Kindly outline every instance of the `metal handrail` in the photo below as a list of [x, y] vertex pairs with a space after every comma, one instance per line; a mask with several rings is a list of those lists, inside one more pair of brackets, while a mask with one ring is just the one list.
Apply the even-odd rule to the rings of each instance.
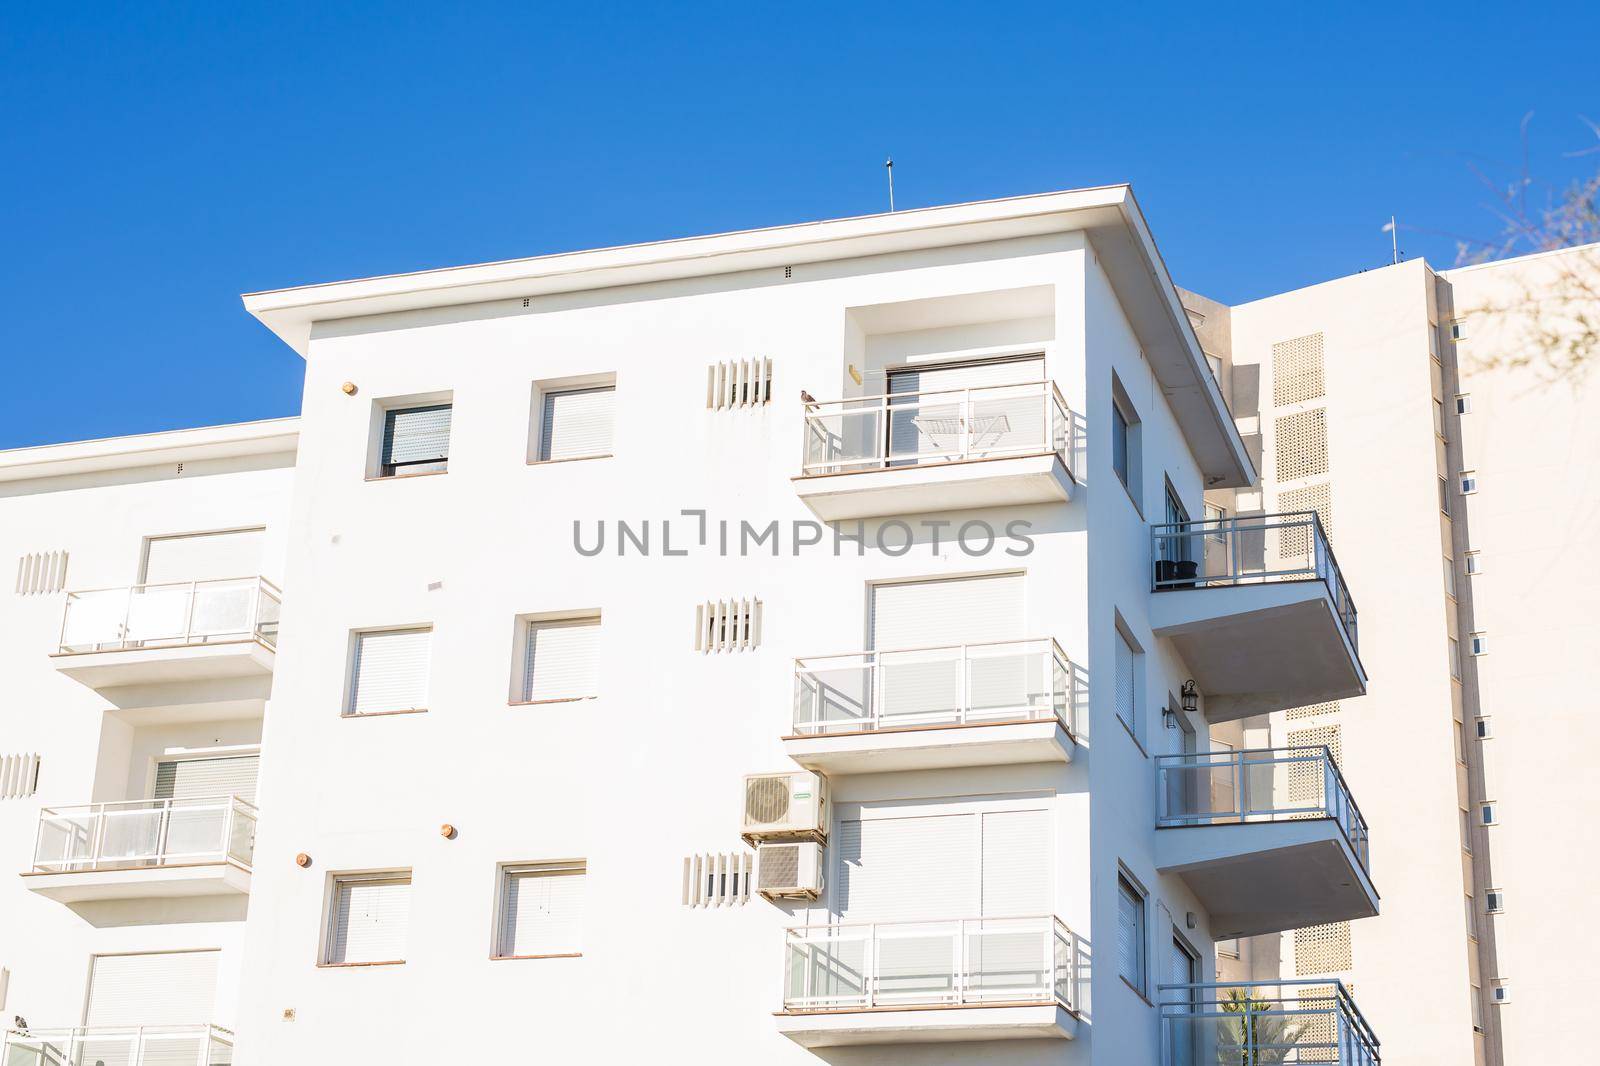
[[[1318, 514], [1314, 510], [1265, 515], [1243, 516], [1151, 524], [1151, 570], [1153, 591], [1318, 579], [1325, 584], [1352, 648], [1358, 648], [1357, 609]], [[1306, 529], [1310, 539], [1306, 550], [1289, 559], [1268, 560], [1265, 556], [1265, 539], [1270, 531]], [[1244, 534], [1262, 538], [1263, 556], [1260, 567], [1243, 567], [1238, 541]], [[1225, 564], [1220, 573], [1209, 569], [1210, 558], [1204, 549], [1208, 540], [1220, 540], [1225, 546]], [[1175, 572], [1163, 577], [1161, 564], [1193, 563], [1194, 574]]]
[[[786, 960], [785, 1011], [863, 1010], [883, 1006], [941, 1005], [952, 1006], [1005, 1002], [1053, 1002], [1075, 1011], [1080, 977], [1081, 942], [1074, 932], [1056, 915], [1026, 915], [872, 922], [841, 922], [791, 927], [785, 930]], [[924, 959], [912, 959], [912, 972], [886, 972], [882, 944], [898, 941], [934, 941], [949, 937], [948, 966], [930, 968]], [[859, 965], [828, 949], [843, 944], [861, 944]], [[1003, 937], [1009, 940], [986, 961], [984, 937]], [[1026, 942], [1032, 936], [1042, 937], [1036, 946]], [[909, 987], [891, 987], [901, 981]]]
[[[1226, 1022], [1239, 1027], [1224, 1046], [1219, 1044], [1217, 1061], [1254, 1062], [1314, 1061], [1340, 1066], [1380, 1066], [1380, 1041], [1356, 1004], [1347, 986], [1337, 978], [1305, 978], [1242, 982], [1205, 982], [1157, 985], [1161, 1019], [1168, 1023], [1164, 1037], [1169, 1062], [1174, 1061], [1172, 1052], [1178, 1025], [1191, 1020], [1213, 1025]], [[1317, 1038], [1323, 1035], [1304, 1026], [1291, 1030], [1292, 1019], [1324, 1014], [1335, 1022], [1328, 1042]], [[1275, 1019], [1279, 1031], [1261, 1035], [1261, 1019]], [[1185, 1061], [1211, 1061], [1203, 1054]], [[1230, 995], [1235, 989], [1244, 994], [1238, 1000]], [[1248, 1009], [1240, 1010], [1235, 1004], [1248, 1003]]]
[[[1170, 828], [1325, 817], [1337, 824], [1361, 866], [1370, 875], [1370, 830], [1330, 749], [1325, 744], [1274, 748], [1256, 748], [1161, 755], [1155, 756], [1157, 828]], [[1252, 803], [1249, 769], [1294, 764], [1319, 764], [1323, 780], [1320, 801], [1293, 806], [1259, 805]], [[1234, 800], [1230, 810], [1215, 809], [1209, 796], [1201, 798], [1186, 780], [1182, 788], [1174, 788], [1171, 773], [1210, 773], [1223, 768], [1230, 774]], [[1192, 798], [1194, 802], [1180, 805], [1193, 809], [1172, 810], [1174, 797]]]
[[[826, 734], [834, 732], [866, 732], [923, 725], [960, 725], [1055, 718], [1074, 736], [1078, 701], [1077, 671], [1054, 637], [869, 650], [795, 658], [795, 703], [792, 723], [796, 734]], [[994, 661], [1040, 655], [1046, 662], [1040, 673], [1041, 691], [1025, 693], [1021, 702], [997, 708], [975, 708], [970, 669], [975, 662]], [[953, 691], [939, 694], [953, 699], [937, 699], [941, 706], [884, 713], [887, 705], [883, 675], [884, 666], [955, 666], [959, 676]], [[825, 674], [863, 674], [857, 695], [823, 680]], [[884, 663], [885, 657], [928, 656], [949, 652], [949, 657], [902, 663]], [[858, 712], [838, 718], [828, 718], [824, 709], [841, 705]], [[1010, 654], [983, 655], [983, 652], [1017, 649]]]
[[[119, 801], [40, 809], [32, 869], [39, 873], [91, 872], [105, 869], [154, 868], [200, 862], [234, 862], [247, 870], [252, 868], [254, 831], [260, 814], [257, 807], [235, 794], [177, 799]], [[220, 811], [217, 827], [217, 847], [193, 852], [172, 852], [170, 834], [174, 810], [189, 814]], [[142, 852], [106, 855], [108, 821], [122, 815], [153, 815], [153, 848]], [[85, 843], [83, 850], [66, 849], [60, 857], [46, 858], [46, 828], [63, 825], [84, 830], [82, 835], [68, 835], [67, 844]], [[248, 831], [250, 843], [237, 855], [233, 846], [236, 826]]]
[[[232, 1052], [234, 1033], [224, 1027], [208, 1024], [191, 1025], [64, 1027], [45, 1029], [10, 1028], [5, 1033], [3, 1061], [9, 1066], [73, 1066], [85, 1060], [85, 1051], [91, 1051], [97, 1060], [114, 1051], [122, 1052], [114, 1056], [122, 1066], [145, 1066], [149, 1055], [155, 1054], [157, 1063], [170, 1063], [178, 1053], [187, 1066], [221, 1066], [232, 1059], [231, 1053], [216, 1058], [217, 1052]], [[195, 1052], [191, 1057], [186, 1044], [194, 1043]], [[125, 1040], [126, 1050], [119, 1047]]]
[[[879, 394], [823, 401], [803, 400], [805, 429], [801, 467], [802, 476], [874, 469], [899, 468], [997, 457], [1056, 453], [1071, 473], [1077, 430], [1071, 411], [1053, 380], [1028, 382]], [[904, 419], [908, 411], [920, 409], [930, 397], [946, 397], [941, 406], [954, 407], [954, 445], [896, 455], [893, 448], [894, 414]], [[1038, 433], [1021, 433], [1021, 443], [1001, 443], [999, 437], [986, 443], [981, 439], [995, 430], [978, 426], [973, 417], [973, 403], [1006, 399], [1024, 401], [1036, 398], [1043, 402]], [[869, 417], [875, 421], [858, 435], [860, 455], [843, 452], [843, 432], [831, 432], [823, 422], [827, 419], [864, 419]]]
[[[277, 629], [276, 608], [281, 607], [282, 591], [276, 584], [259, 575], [180, 582], [151, 583], [67, 591], [57, 647], [58, 655], [152, 647], [194, 646], [226, 640], [255, 639], [270, 647], [276, 647]], [[249, 598], [236, 613], [239, 625], [196, 630], [195, 603], [204, 591], [249, 590]], [[135, 607], [142, 599], [163, 594], [182, 594], [182, 624], [149, 633], [140, 633], [134, 617]], [[122, 594], [121, 612], [90, 620], [101, 624], [85, 640], [71, 632], [74, 608], [94, 599], [113, 595]]]

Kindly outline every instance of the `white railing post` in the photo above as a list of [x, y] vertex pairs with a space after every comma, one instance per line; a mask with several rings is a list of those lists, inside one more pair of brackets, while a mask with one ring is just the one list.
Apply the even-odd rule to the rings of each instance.
[[198, 581], [191, 581], [188, 593], [185, 616], [185, 623], [182, 637], [184, 645], [193, 643], [193, 630], [195, 603], [197, 597]]
[[173, 800], [169, 798], [162, 801], [159, 811], [157, 824], [156, 851], [153, 860], [153, 866], [166, 866], [168, 856], [170, 825], [170, 817]]
[[867, 691], [871, 701], [869, 719], [872, 730], [881, 728], [882, 700], [882, 677], [880, 653], [875, 650], [869, 654], [870, 661], [867, 668], [869, 672]]
[[958, 456], [962, 459], [968, 458], [970, 453], [972, 425], [971, 418], [971, 387], [963, 389], [958, 408]]
[[967, 950], [966, 919], [959, 919], [956, 923], [954, 951], [952, 953], [953, 970], [952, 991], [956, 1005], [967, 1002], [968, 961]]
[[866, 943], [863, 954], [863, 982], [865, 989], [866, 1007], [876, 1006], [879, 988], [878, 959], [878, 941], [877, 926], [874, 922], [868, 926]]
[[959, 702], [957, 710], [957, 721], [961, 724], [968, 724], [971, 700], [970, 685], [970, 663], [968, 645], [964, 643], [959, 646], [958, 656], [960, 677], [959, 688]]

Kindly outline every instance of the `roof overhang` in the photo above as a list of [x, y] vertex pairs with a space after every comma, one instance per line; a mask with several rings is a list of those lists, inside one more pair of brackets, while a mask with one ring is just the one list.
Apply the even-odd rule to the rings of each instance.
[[304, 357], [308, 352], [313, 326], [317, 322], [673, 280], [1076, 231], [1087, 232], [1211, 488], [1253, 484], [1256, 475], [1129, 185], [1116, 185], [551, 255], [253, 293], [242, 297], [248, 311]]
[[280, 419], [169, 431], [0, 451], [0, 482], [7, 482], [211, 459], [294, 452], [297, 446], [299, 418]]

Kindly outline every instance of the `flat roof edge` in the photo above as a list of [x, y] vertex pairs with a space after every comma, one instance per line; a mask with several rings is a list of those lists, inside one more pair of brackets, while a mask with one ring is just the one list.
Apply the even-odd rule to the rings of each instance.
[[298, 442], [299, 416], [274, 419], [187, 428], [80, 441], [63, 442], [0, 451], [0, 482], [55, 477], [78, 473], [129, 468], [189, 460], [295, 451]]

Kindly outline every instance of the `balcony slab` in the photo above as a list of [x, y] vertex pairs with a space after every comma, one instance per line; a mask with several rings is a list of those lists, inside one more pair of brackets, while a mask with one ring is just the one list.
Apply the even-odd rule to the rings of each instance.
[[1061, 457], [1053, 452], [1028, 455], [802, 476], [793, 479], [798, 497], [820, 518], [826, 521], [1068, 501], [1076, 485]]
[[1156, 829], [1155, 864], [1160, 871], [1179, 874], [1211, 916], [1211, 936], [1220, 940], [1369, 917], [1378, 914], [1379, 896], [1367, 871], [1362, 867], [1337, 821], [1329, 817], [1280, 821], [1163, 827]]
[[22, 874], [26, 888], [62, 903], [114, 900], [185, 898], [207, 896], [249, 895], [251, 872], [235, 862], [222, 862], [117, 869], [61, 872], [26, 872]]
[[1030, 1003], [929, 1007], [879, 1008], [851, 1011], [778, 1012], [778, 1031], [806, 1048], [1035, 1039], [1073, 1039], [1079, 1022], [1074, 1014], [1057, 1003]]
[[58, 671], [97, 691], [111, 688], [271, 676], [275, 660], [275, 649], [259, 640], [248, 638], [213, 643], [144, 647], [114, 650], [53, 653], [50, 658]]
[[1151, 593], [1150, 618], [1154, 635], [1172, 640], [1205, 696], [1206, 717], [1215, 724], [1264, 713], [1363, 695], [1368, 681], [1358, 655], [1346, 634], [1326, 585], [1317, 579], [1242, 585], [1166, 589]]
[[1076, 742], [1059, 719], [1052, 719], [886, 729], [846, 733], [795, 735], [784, 737], [785, 752], [802, 767], [831, 775], [835, 775], [1071, 761]]

